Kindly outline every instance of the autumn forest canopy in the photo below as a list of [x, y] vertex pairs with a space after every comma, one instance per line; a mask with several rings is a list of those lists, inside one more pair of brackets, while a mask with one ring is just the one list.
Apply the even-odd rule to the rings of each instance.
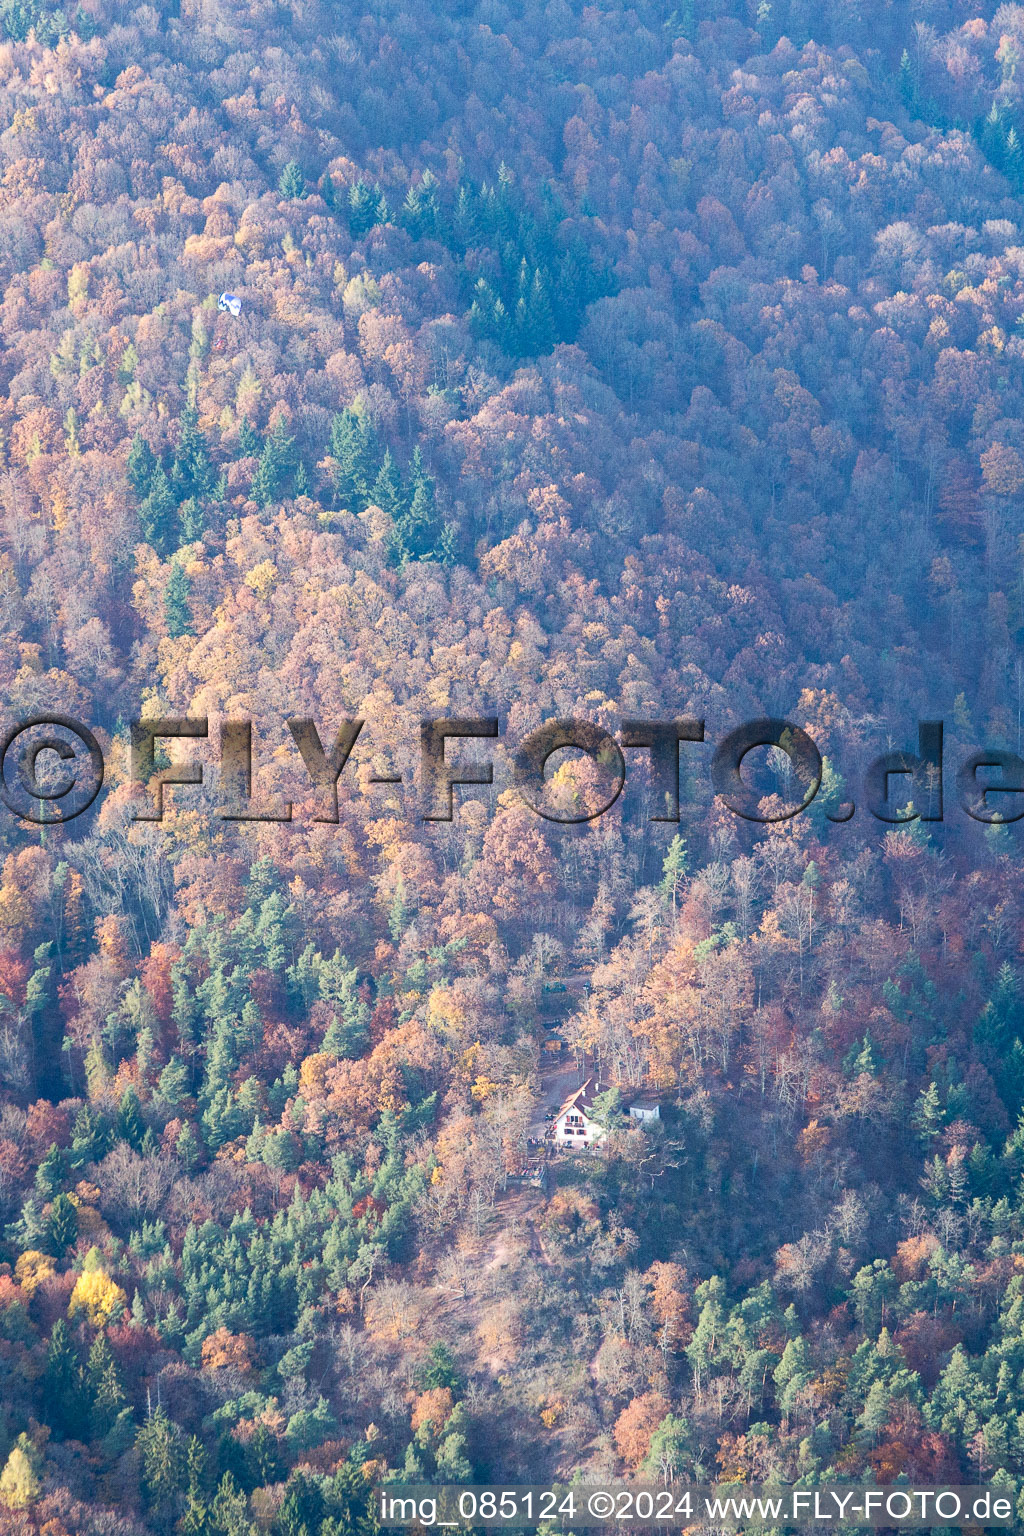
[[[916, 750], [918, 720], [943, 720], [949, 772], [976, 748], [1021, 752], [1024, 700], [1024, 6], [979, 0], [680, 0], [461, 0], [440, 4], [0, 0], [0, 690], [2, 725], [47, 710], [89, 723], [108, 761], [105, 789], [85, 816], [43, 829], [0, 814], [0, 1523], [15, 1536], [374, 1536], [373, 1489], [383, 1482], [825, 1480], [997, 1484], [1024, 1517], [1024, 935], [1019, 826], [959, 816], [879, 823], [860, 800], [864, 766], [884, 750]], [[708, 740], [681, 748], [680, 822], [662, 821], [649, 752], [629, 750], [626, 792], [596, 821], [568, 819], [601, 795], [598, 767], [576, 752], [551, 757], [549, 791], [565, 822], [537, 817], [512, 786], [511, 754], [542, 721], [575, 716], [619, 738], [624, 720], [704, 719]], [[140, 716], [209, 719], [211, 741], [162, 742], [156, 765], [203, 760], [214, 784], [219, 722], [252, 720], [255, 804], [294, 803], [294, 823], [219, 821], [192, 788], [167, 789], [163, 822], [137, 821], [128, 729]], [[824, 758], [821, 789], [803, 815], [757, 825], [725, 810], [708, 774], [715, 742], [760, 715], [808, 730]], [[494, 762], [494, 784], [457, 788], [451, 823], [420, 817], [422, 720], [498, 717], [500, 739], [447, 743], [452, 763]], [[343, 720], [364, 720], [328, 821], [285, 722], [301, 716], [330, 744]], [[545, 1117], [588, 1075], [599, 1085], [600, 1148], [547, 1156]], [[794, 795], [785, 756], [760, 749], [747, 767], [767, 819]]]

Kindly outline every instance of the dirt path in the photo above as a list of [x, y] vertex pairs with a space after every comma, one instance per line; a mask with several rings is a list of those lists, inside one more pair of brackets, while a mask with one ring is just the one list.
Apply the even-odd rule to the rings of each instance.
[[544, 1247], [537, 1225], [537, 1219], [544, 1207], [545, 1197], [538, 1191], [521, 1189], [505, 1197], [500, 1205], [504, 1228], [495, 1236], [491, 1257], [484, 1267], [487, 1271], [498, 1268], [515, 1257], [525, 1243], [527, 1254], [545, 1267], [550, 1267], [552, 1262]]
[[552, 1123], [544, 1118], [547, 1112], [558, 1109], [568, 1096], [582, 1081], [581, 1073], [572, 1058], [548, 1068], [542, 1059], [540, 1077], [540, 1091], [527, 1134], [533, 1137], [546, 1137]]

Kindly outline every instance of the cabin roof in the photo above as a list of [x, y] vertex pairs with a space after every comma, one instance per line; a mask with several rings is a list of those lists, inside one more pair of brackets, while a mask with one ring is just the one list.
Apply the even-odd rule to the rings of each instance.
[[569, 1110], [576, 1109], [587, 1115], [592, 1105], [597, 1092], [593, 1078], [589, 1078], [566, 1098], [558, 1112], [556, 1120]]

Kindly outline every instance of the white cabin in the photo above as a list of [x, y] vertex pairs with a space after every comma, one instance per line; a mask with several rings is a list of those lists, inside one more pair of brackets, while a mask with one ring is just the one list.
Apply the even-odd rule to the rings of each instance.
[[608, 1132], [588, 1115], [597, 1091], [593, 1078], [589, 1078], [566, 1099], [555, 1118], [552, 1128], [552, 1133], [556, 1145], [569, 1148], [587, 1148], [604, 1140]]

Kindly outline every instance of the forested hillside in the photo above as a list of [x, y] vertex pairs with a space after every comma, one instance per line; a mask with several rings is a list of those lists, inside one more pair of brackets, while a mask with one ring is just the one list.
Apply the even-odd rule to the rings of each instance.
[[[1024, 932], [1017, 827], [979, 825], [957, 809], [952, 773], [975, 747], [1021, 749], [1024, 686], [1024, 6], [940, 0], [843, 4], [491, 0], [354, 8], [312, 0], [185, 0], [164, 6], [0, 0], [0, 681], [5, 725], [44, 710], [87, 722], [106, 750], [108, 782], [90, 812], [42, 831], [0, 811], [0, 1501], [15, 1536], [369, 1536], [376, 1483], [601, 1477], [995, 1481], [1024, 1502]], [[682, 745], [682, 823], [653, 821], [649, 753], [630, 752], [626, 791], [604, 817], [570, 826], [535, 816], [512, 787], [511, 753], [541, 721], [574, 715], [617, 734], [624, 719], [704, 718], [708, 742]], [[215, 764], [220, 721], [252, 720], [258, 804], [294, 803], [293, 821], [225, 822], [212, 789], [167, 789], [164, 822], [141, 822], [127, 754], [131, 720], [207, 716], [211, 739], [167, 745], [170, 758]], [[827, 758], [822, 790], [804, 815], [759, 825], [732, 816], [712, 794], [711, 751], [737, 722], [765, 714], [799, 723]], [[641, 1127], [607, 1104], [605, 1149], [555, 1161], [546, 1191], [516, 1184], [553, 1067], [542, 1048], [560, 1006], [567, 1058], [623, 1092], [660, 1095], [661, 1122]], [[916, 746], [918, 719], [944, 720], [949, 781], [945, 822], [832, 820], [877, 752]], [[421, 720], [498, 716], [499, 740], [447, 747], [450, 761], [494, 761], [494, 788], [459, 788], [451, 823], [421, 819]], [[330, 822], [285, 723], [310, 716], [329, 743], [344, 720], [364, 719]], [[571, 754], [552, 762], [563, 809], [587, 802], [594, 768]], [[788, 787], [771, 767], [761, 783], [769, 816]]]

